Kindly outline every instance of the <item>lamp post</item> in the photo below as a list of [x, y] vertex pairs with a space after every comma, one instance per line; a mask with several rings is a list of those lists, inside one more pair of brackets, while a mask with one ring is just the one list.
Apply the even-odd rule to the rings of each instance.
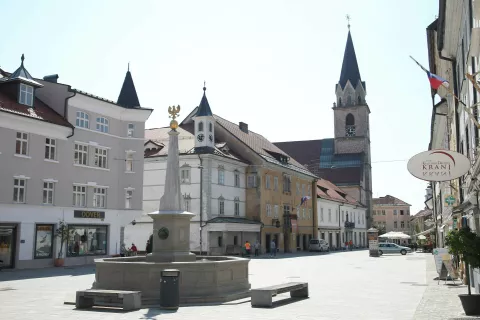
[[198, 156], [200, 161], [200, 165], [196, 168], [200, 169], [200, 228], [199, 226], [200, 234], [200, 256], [202, 255], [203, 251], [203, 163], [202, 159], [199, 154]]

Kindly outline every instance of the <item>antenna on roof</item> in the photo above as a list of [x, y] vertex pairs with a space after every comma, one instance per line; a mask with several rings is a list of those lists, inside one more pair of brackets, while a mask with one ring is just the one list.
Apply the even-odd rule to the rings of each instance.
[[127, 71], [128, 72], [129, 72], [129, 68], [130, 62], [128, 62]]
[[204, 84], [203, 91], [206, 91], [206, 81], [204, 81]]

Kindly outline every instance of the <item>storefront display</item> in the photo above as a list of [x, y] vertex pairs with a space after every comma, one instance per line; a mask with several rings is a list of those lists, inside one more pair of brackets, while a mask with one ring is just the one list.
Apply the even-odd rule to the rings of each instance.
[[35, 259], [52, 258], [53, 254], [53, 233], [54, 225], [36, 225], [35, 242]]
[[68, 228], [69, 237], [67, 247], [67, 256], [70, 257], [90, 255], [107, 255], [107, 240], [108, 242], [107, 226], [83, 225], [69, 225]]

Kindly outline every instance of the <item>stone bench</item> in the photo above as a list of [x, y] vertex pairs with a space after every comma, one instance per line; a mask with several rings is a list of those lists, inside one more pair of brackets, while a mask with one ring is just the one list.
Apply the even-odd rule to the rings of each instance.
[[304, 282], [290, 282], [288, 283], [261, 288], [251, 290], [251, 307], [272, 307], [272, 297], [282, 293], [289, 292], [292, 298], [308, 298], [308, 283]]
[[108, 306], [121, 307], [125, 310], [136, 310], [141, 308], [141, 291], [132, 291], [108, 290], [88, 289], [90, 290], [78, 291], [76, 293], [76, 308], [91, 308], [95, 305], [96, 306]]

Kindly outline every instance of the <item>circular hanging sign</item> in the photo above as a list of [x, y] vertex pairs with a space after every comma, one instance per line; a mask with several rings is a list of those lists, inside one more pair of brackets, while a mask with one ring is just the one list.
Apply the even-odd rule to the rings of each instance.
[[410, 173], [419, 179], [427, 181], [434, 181], [439, 182], [452, 180], [460, 177], [467, 173], [471, 166], [470, 161], [467, 157], [462, 154], [452, 151], [438, 149], [440, 150], [431, 150], [420, 153], [414, 156], [408, 161], [407, 168]]
[[162, 240], [164, 240], [168, 238], [169, 234], [169, 232], [168, 228], [164, 227], [163, 227], [158, 230], [158, 237]]

